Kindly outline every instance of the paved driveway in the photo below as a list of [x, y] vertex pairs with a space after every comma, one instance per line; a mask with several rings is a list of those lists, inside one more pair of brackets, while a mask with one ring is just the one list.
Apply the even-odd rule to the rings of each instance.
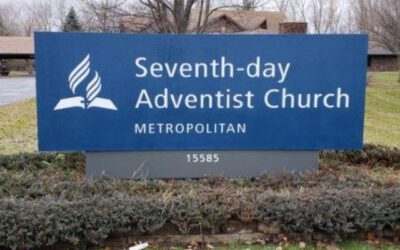
[[36, 93], [35, 88], [35, 77], [14, 77], [10, 78], [0, 77], [0, 106], [9, 104], [17, 102], [34, 97]]

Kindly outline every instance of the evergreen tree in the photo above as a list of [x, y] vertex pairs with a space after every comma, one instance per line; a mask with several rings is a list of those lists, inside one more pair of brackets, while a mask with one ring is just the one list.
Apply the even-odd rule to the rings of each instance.
[[65, 32], [75, 32], [82, 31], [82, 27], [80, 23], [77, 15], [73, 7], [72, 6], [68, 13], [62, 26], [62, 31]]

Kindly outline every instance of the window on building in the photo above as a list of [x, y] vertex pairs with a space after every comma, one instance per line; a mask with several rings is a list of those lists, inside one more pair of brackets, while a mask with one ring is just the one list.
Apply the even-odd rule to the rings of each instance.
[[267, 20], [265, 20], [260, 24], [260, 28], [263, 29], [267, 29], [268, 28], [267, 24]]

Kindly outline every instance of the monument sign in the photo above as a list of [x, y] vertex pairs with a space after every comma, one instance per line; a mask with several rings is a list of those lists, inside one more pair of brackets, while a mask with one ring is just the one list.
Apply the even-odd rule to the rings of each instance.
[[[35, 33], [36, 52], [39, 147], [40, 151], [80, 151], [91, 152], [88, 156], [89, 174], [97, 175], [105, 172], [118, 177], [126, 177], [140, 168], [153, 177], [195, 177], [203, 174], [252, 175], [271, 169], [293, 168], [296, 164], [313, 166], [315, 161], [310, 159], [307, 154], [315, 158], [316, 152], [323, 149], [361, 149], [363, 142], [363, 130], [366, 74], [367, 36], [361, 35], [171, 35], [56, 33]], [[304, 152], [302, 158], [293, 154], [299, 151]]]

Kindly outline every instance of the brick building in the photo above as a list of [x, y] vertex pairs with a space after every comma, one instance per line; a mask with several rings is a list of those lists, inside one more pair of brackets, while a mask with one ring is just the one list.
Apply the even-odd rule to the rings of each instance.
[[34, 61], [33, 62], [34, 56], [34, 42], [33, 37], [26, 37], [4, 36], [0, 36], [0, 60], [7, 60], [7, 63], [10, 69], [16, 71], [28, 71], [29, 73], [33, 73]]
[[[273, 11], [254, 11], [232, 10], [216, 10], [209, 16], [209, 20], [206, 27], [204, 27], [204, 33], [211, 34], [221, 34], [225, 33], [229, 34], [236, 33], [256, 34], [301, 33], [307, 33], [307, 24], [303, 23], [285, 22], [285, 17], [281, 12]], [[120, 23], [120, 32], [147, 33], [153, 33], [157, 31], [151, 18], [150, 18], [143, 15], [139, 17], [127, 17]], [[195, 33], [199, 16], [199, 12], [193, 9], [189, 24], [189, 33]]]
[[369, 46], [368, 57], [368, 70], [371, 71], [398, 71], [400, 67], [399, 63], [399, 59], [397, 55], [394, 54], [390, 51], [374, 42], [370, 42]]

